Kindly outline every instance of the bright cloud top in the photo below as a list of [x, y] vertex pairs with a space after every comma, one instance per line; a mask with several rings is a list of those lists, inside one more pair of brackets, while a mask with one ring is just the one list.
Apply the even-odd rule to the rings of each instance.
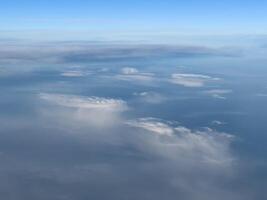
[[192, 130], [182, 126], [176, 126], [169, 122], [165, 122], [161, 120], [152, 118], [141, 118], [141, 119], [129, 121], [127, 124], [140, 130], [144, 130], [145, 132], [150, 133], [154, 136], [154, 139], [147, 141], [147, 145], [153, 148], [159, 154], [169, 158], [183, 162], [194, 162], [205, 163], [209, 165], [209, 167], [215, 165], [226, 166], [230, 166], [233, 160], [233, 157], [230, 152], [230, 144], [234, 136], [224, 133], [220, 133], [216, 131], [209, 128], [205, 128], [202, 130]]
[[94, 97], [87, 97], [68, 95], [55, 94], [51, 94], [41, 93], [40, 98], [55, 105], [59, 106], [57, 110], [47, 108], [45, 111], [46, 115], [48, 113], [49, 117], [55, 119], [61, 123], [65, 125], [71, 125], [71, 127], [78, 127], [85, 126], [101, 128], [105, 128], [113, 126], [121, 121], [121, 112], [128, 110], [127, 103], [122, 100], [108, 98]]
[[187, 87], [201, 87], [205, 85], [205, 83], [212, 81], [216, 81], [220, 79], [216, 78], [214, 78], [206, 75], [196, 74], [172, 74], [171, 80], [170, 81], [171, 83], [181, 85]]
[[141, 128], [159, 135], [163, 135], [172, 136], [174, 132], [173, 128], [169, 126], [169, 125], [165, 123], [160, 121], [160, 120], [152, 118], [141, 118], [141, 119], [130, 121], [127, 122], [127, 124], [134, 127]]
[[41, 99], [43, 99], [57, 104], [62, 106], [69, 107], [77, 108], [92, 109], [112, 110], [117, 111], [123, 111], [127, 109], [127, 107], [126, 103], [122, 100], [103, 98], [97, 97], [84, 97], [69, 95], [51, 94], [43, 93], [41, 94], [40, 95]]

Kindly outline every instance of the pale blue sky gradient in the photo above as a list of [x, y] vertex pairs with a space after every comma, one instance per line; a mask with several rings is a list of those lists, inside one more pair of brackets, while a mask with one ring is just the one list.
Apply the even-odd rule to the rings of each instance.
[[198, 1], [196, 0], [183, 1], [173, 0], [155, 0], [151, 1], [137, 0], [101, 0], [95, 1], [87, 0], [56, 0], [52, 1], [16, 0], [10, 1], [0, 1], [0, 28], [2, 36], [11, 35], [8, 31], [13, 31], [15, 36], [17, 31], [26, 31], [27, 33], [39, 31], [47, 31], [51, 34], [58, 32], [62, 37], [66, 34], [73, 33], [85, 34], [89, 31], [95, 36], [103, 35], [103, 37], [114, 34], [118, 36], [118, 34], [131, 34], [136, 36], [145, 35], [164, 35], [166, 36], [174, 34], [202, 34], [206, 35], [213, 34], [220, 34], [224, 35], [235, 34], [265, 34], [267, 25], [267, 1], [259, 0], [250, 1], [232, 0], [217, 1], [207, 0]]

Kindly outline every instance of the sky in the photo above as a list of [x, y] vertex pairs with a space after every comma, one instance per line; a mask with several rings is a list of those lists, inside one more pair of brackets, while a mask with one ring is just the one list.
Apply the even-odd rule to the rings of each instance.
[[0, 31], [15, 31], [22, 30], [30, 32], [34, 30], [59, 31], [64, 35], [64, 31], [75, 31], [73, 32], [92, 31], [96, 36], [99, 32], [102, 34], [121, 34], [123, 33], [140, 35], [151, 34], [159, 34], [164, 35], [171, 34], [204, 34], [208, 35], [213, 34], [265, 34], [266, 30], [267, 12], [266, 13], [267, 2], [259, 0], [254, 1], [228, 0], [221, 1], [205, 0], [200, 1], [194, 0], [185, 1], [169, 0], [164, 1], [156, 0], [152, 1], [132, 0], [112, 0], [108, 1], [68, 0], [69, 1], [58, 0], [52, 1], [16, 0], [10, 1], [1, 1], [0, 16]]
[[155, 0], [147, 1], [135, 0], [83, 1], [79, 0], [73, 1], [54, 0], [48, 1], [0, 1], [0, 195], [0, 199], [15, 200], [86, 200], [91, 199], [126, 200], [178, 200], [267, 200], [267, 121], [267, 68], [266, 1], [217, 1], [205, 0], [201, 1]]

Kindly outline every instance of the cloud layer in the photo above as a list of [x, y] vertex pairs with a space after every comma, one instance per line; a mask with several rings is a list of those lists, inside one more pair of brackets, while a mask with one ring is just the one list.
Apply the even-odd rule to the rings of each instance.
[[192, 58], [200, 56], [232, 56], [237, 54], [231, 50], [201, 46], [166, 45], [161, 45], [141, 44], [137, 45], [131, 44], [106, 42], [104, 46], [102, 42], [96, 43], [86, 41], [78, 42], [80, 41], [58, 42], [31, 42], [23, 41], [9, 42], [1, 41], [0, 56], [1, 62], [6, 63], [15, 63], [19, 62], [24, 63], [34, 62], [53, 63], [85, 63], [91, 61], [111, 61], [131, 59], [157, 58], [180, 57], [188, 57]]

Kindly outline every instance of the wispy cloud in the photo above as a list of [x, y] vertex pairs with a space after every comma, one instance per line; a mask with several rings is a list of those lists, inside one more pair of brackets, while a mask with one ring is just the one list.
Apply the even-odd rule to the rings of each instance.
[[82, 77], [86, 76], [90, 74], [90, 72], [88, 72], [77, 70], [68, 70], [63, 72], [62, 71], [61, 76], [66, 77]]
[[227, 89], [212, 89], [214, 90], [210, 90], [204, 91], [204, 95], [205, 94], [212, 96], [213, 98], [222, 99], [226, 99], [225, 95], [232, 93], [234, 91]]
[[178, 57], [193, 58], [199, 56], [231, 56], [236, 55], [236, 53], [226, 49], [214, 48], [202, 46], [167, 45], [138, 44], [138, 45], [115, 42], [105, 42], [83, 41], [38, 42], [22, 41], [11, 42], [5, 41], [0, 41], [1, 46], [0, 49], [0, 58], [2, 63], [27, 63], [31, 62], [56, 63], [83, 63], [91, 61], [109, 61], [131, 59], [158, 58]]
[[40, 93], [40, 98], [51, 102], [61, 106], [77, 108], [92, 109], [112, 110], [117, 111], [121, 111], [126, 110], [127, 106], [125, 102], [121, 100], [104, 98], [96, 97], [86, 97], [67, 95], [54, 94]]
[[217, 120], [213, 120], [212, 123], [214, 125], [225, 125], [226, 123], [222, 121]]
[[256, 96], [261, 97], [267, 97], [267, 94], [263, 93], [258, 93], [260, 94], [256, 94]]
[[145, 130], [147, 130], [151, 132], [159, 135], [163, 135], [172, 136], [174, 132], [174, 129], [167, 124], [157, 119], [153, 118], [141, 118], [141, 119], [129, 121], [125, 124], [127, 124], [134, 127], [141, 128]]
[[128, 75], [131, 74], [132, 75], [133, 74], [137, 74], [140, 72], [135, 68], [130, 67], [126, 67], [121, 69], [122, 74]]
[[171, 83], [181, 85], [187, 87], [203, 87], [207, 82], [216, 81], [220, 79], [218, 78], [214, 78], [210, 76], [199, 74], [182, 74], [178, 73], [176, 74], [172, 74], [172, 76], [170, 80]]
[[149, 92], [144, 92], [136, 93], [132, 94], [135, 96], [140, 100], [147, 103], [155, 104], [159, 104], [165, 101], [166, 100], [168, 99], [163, 95], [159, 93], [155, 92], [147, 91]]

